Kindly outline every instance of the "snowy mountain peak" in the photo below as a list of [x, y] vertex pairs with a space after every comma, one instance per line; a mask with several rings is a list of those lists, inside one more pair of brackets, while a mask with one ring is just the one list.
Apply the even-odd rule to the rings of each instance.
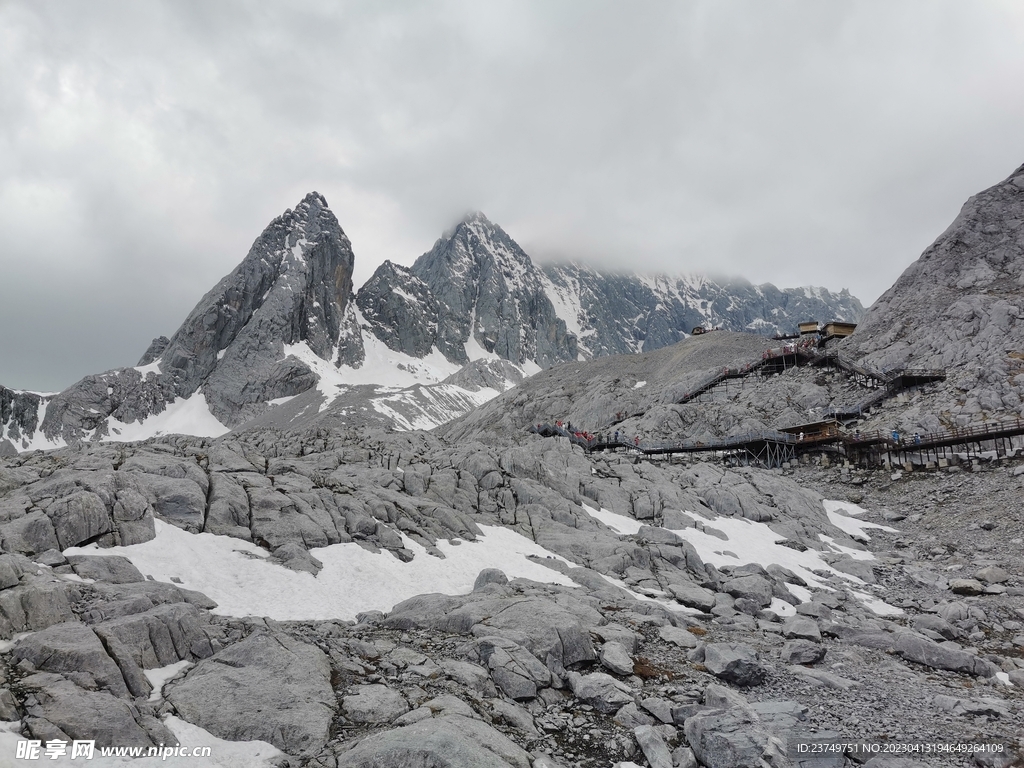
[[137, 366], [88, 377], [43, 403], [38, 410], [39, 430], [50, 444], [107, 438], [119, 434], [145, 435], [138, 429], [124, 426], [151, 422], [171, 411], [185, 413], [206, 435], [237, 426], [267, 409], [267, 402], [296, 395], [316, 386], [319, 376], [309, 365], [285, 353], [285, 346], [301, 344], [320, 360], [358, 364], [364, 355], [361, 337], [352, 307], [354, 258], [349, 241], [323, 196], [313, 191], [267, 226], [238, 266], [202, 298], [172, 337], [155, 339]]

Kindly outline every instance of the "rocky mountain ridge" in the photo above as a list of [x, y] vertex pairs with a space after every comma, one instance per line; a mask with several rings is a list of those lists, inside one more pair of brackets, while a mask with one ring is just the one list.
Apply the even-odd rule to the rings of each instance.
[[474, 346], [515, 363], [533, 362], [543, 368], [562, 362], [660, 349], [687, 338], [696, 326], [771, 335], [795, 332], [798, 323], [807, 319], [856, 321], [864, 311], [859, 301], [845, 290], [838, 293], [812, 287], [781, 290], [770, 284], [756, 286], [741, 280], [719, 281], [697, 274], [675, 277], [664, 275], [648, 276], [599, 271], [578, 264], [538, 266], [503, 230], [479, 213], [472, 213], [445, 235], [409, 269], [385, 261], [356, 296], [370, 332], [394, 350], [426, 352], [431, 343], [453, 362], [466, 362], [465, 345]]
[[56, 447], [82, 440], [128, 440], [175, 432], [211, 436], [248, 425], [308, 427], [321, 415], [325, 424], [341, 420], [403, 428], [429, 428], [462, 414], [531, 374], [561, 362], [660, 348], [685, 337], [695, 325], [718, 325], [767, 331], [790, 330], [804, 317], [854, 318], [863, 308], [852, 296], [815, 289], [776, 290], [773, 286], [720, 285], [704, 278], [656, 279], [601, 273], [578, 266], [540, 268], [502, 229], [477, 212], [466, 217], [408, 269], [385, 261], [359, 291], [354, 293], [352, 246], [321, 194], [313, 192], [267, 227], [239, 266], [207, 293], [172, 336], [156, 338], [136, 366], [87, 377], [54, 396], [0, 388], [0, 452]]

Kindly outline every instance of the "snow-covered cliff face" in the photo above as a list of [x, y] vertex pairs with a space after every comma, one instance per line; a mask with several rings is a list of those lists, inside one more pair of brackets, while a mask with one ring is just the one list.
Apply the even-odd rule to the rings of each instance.
[[950, 226], [869, 310], [853, 336], [843, 343], [844, 351], [878, 368], [918, 367], [946, 369], [949, 383], [938, 409], [963, 422], [1004, 411], [1020, 413], [1024, 391], [1024, 179], [1024, 165], [1005, 180], [970, 198]]
[[864, 310], [859, 301], [846, 290], [836, 293], [817, 287], [810, 287], [781, 290], [770, 284], [757, 286], [741, 280], [718, 282], [698, 273], [679, 276], [658, 275], [650, 276], [603, 272], [573, 264], [544, 267], [545, 288], [559, 315], [578, 339], [579, 351], [584, 358], [649, 351], [672, 345], [684, 339], [697, 326], [770, 335], [794, 332], [799, 322], [810, 320], [839, 320], [856, 322]]

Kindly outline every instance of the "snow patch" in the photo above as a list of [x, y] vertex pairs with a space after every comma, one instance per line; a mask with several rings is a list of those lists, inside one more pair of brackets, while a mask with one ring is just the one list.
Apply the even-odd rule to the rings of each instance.
[[146, 677], [152, 686], [153, 689], [148, 701], [158, 701], [162, 699], [162, 691], [163, 685], [180, 671], [187, 668], [193, 664], [189, 660], [184, 660], [162, 667], [153, 669], [143, 670]]
[[[801, 552], [779, 544], [786, 539], [764, 524], [740, 518], [719, 517], [711, 520], [702, 520], [705, 527], [712, 528], [726, 536], [727, 541], [695, 528], [671, 531], [694, 546], [702, 560], [715, 566], [738, 566], [750, 563], [757, 563], [764, 567], [775, 564], [785, 567], [801, 577], [808, 584], [819, 589], [831, 589], [814, 571], [825, 571], [858, 586], [866, 586], [860, 579], [832, 568], [819, 553], [811, 549]], [[903, 611], [862, 592], [855, 592], [869, 609], [880, 615], [895, 615]], [[831, 542], [832, 548], [862, 559], [873, 559], [872, 553], [851, 549]], [[788, 583], [787, 588], [802, 601], [809, 599], [811, 593]], [[684, 513], [696, 519], [695, 513]]]
[[[141, 544], [102, 549], [102, 555], [123, 555], [145, 574], [165, 583], [173, 577], [181, 579], [181, 587], [202, 592], [219, 604], [212, 613], [236, 617], [263, 616], [281, 621], [342, 619], [354, 620], [357, 613], [373, 610], [389, 611], [399, 602], [428, 591], [468, 595], [480, 570], [490, 567], [500, 568], [509, 577], [574, 586], [574, 582], [562, 574], [530, 560], [529, 556], [567, 561], [505, 527], [479, 526], [483, 534], [476, 542], [453, 543], [439, 539], [437, 546], [446, 559], [430, 556], [424, 547], [403, 535], [405, 547], [414, 553], [414, 559], [406, 564], [386, 550], [374, 555], [353, 542], [309, 550], [324, 565], [318, 576], [293, 571], [267, 560], [267, 552], [247, 541], [206, 533], [192, 534], [157, 519], [155, 539]], [[96, 554], [97, 545], [69, 548], [64, 554]]]
[[867, 512], [863, 508], [850, 502], [831, 500], [823, 500], [822, 503], [830, 522], [837, 528], [854, 538], [871, 539], [863, 530], [873, 528], [888, 532], [897, 533], [897, 529], [887, 526], [868, 522], [857, 519], [853, 516], [859, 516]]
[[199, 390], [188, 398], [177, 398], [160, 413], [151, 415], [139, 422], [124, 423], [111, 416], [107, 420], [109, 434], [101, 439], [105, 442], [126, 442], [142, 440], [165, 434], [178, 434], [205, 437], [217, 437], [231, 430], [214, 417], [210, 410], [204, 394]]
[[146, 366], [135, 366], [134, 369], [140, 373], [144, 379], [150, 374], [160, 375], [161, 374], [160, 365], [162, 358], [158, 358]]
[[598, 520], [621, 535], [632, 535], [638, 533], [640, 529], [644, 524], [632, 518], [609, 511], [605, 509], [597, 510], [583, 503], [583, 509], [592, 517]]

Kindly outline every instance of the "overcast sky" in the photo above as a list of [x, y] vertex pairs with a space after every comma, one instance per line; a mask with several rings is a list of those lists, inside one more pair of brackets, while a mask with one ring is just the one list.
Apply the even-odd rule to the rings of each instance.
[[170, 335], [203, 294], [238, 263], [266, 224], [312, 189], [324, 194], [354, 244], [358, 286], [385, 257], [408, 265], [470, 208], [484, 211], [539, 261], [562, 259], [642, 271], [727, 273], [786, 287], [809, 284], [849, 290], [870, 305], [946, 226], [968, 196], [1003, 179], [1024, 162], [1024, 4], [1012, 1], [820, 2], [597, 2], [590, 0], [423, 2], [305, 2], [0, 0], [0, 385], [59, 391], [86, 374], [135, 363], [155, 335]]

